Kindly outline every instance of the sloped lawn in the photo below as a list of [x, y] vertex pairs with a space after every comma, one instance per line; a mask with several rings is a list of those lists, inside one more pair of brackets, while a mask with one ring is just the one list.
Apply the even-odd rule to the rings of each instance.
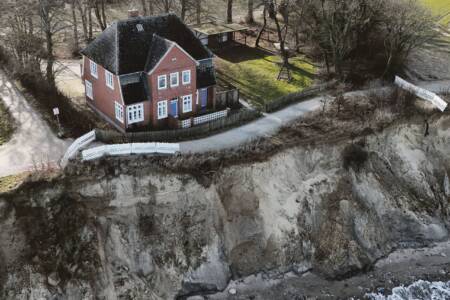
[[27, 173], [21, 173], [23, 174], [4, 176], [6, 177], [0, 177], [0, 193], [3, 193], [8, 192], [14, 189], [23, 182], [28, 175]]
[[14, 121], [10, 114], [8, 110], [5, 106], [2, 99], [0, 99], [0, 145], [1, 145], [9, 141], [13, 133], [15, 128], [14, 125]]
[[312, 85], [314, 77], [315, 69], [313, 65], [300, 57], [290, 58], [292, 79], [289, 83], [287, 80], [276, 80], [280, 69], [280, 57], [261, 50], [252, 48], [239, 47], [230, 49], [225, 53], [219, 53], [216, 62], [219, 79], [229, 82], [238, 88], [243, 98], [250, 101], [256, 105], [262, 105], [280, 97], [291, 93], [300, 91]]
[[444, 17], [439, 22], [443, 25], [449, 25], [450, 23], [450, 1], [448, 0], [420, 0], [420, 2], [422, 2], [424, 6], [428, 7], [436, 16], [439, 16]]

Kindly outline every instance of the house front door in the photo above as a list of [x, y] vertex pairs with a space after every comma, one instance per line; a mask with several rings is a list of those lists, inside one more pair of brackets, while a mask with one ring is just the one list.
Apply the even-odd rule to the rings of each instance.
[[177, 98], [170, 100], [170, 115], [175, 118], [178, 117], [178, 100]]
[[208, 91], [205, 87], [205, 89], [200, 89], [200, 96], [201, 108], [206, 108], [207, 104], [208, 95]]

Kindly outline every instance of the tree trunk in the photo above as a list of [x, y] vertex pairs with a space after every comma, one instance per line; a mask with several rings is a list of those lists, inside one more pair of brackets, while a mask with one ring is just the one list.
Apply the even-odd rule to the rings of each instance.
[[254, 1], [252, 0], [248, 0], [247, 5], [248, 3], [248, 7], [246, 19], [247, 24], [253, 24], [254, 22], [254, 13], [253, 15], [254, 9]]
[[272, 12], [268, 14], [271, 15], [275, 23], [279, 42], [280, 44], [280, 52], [284, 66], [288, 66], [289, 64], [288, 58], [288, 54], [285, 48], [285, 37], [283, 37], [283, 32], [278, 20], [274, 5], [272, 3], [272, 7], [270, 9]]
[[281, 79], [283, 70], [286, 70], [288, 77], [289, 82], [292, 78], [290, 71], [289, 59], [289, 55], [285, 48], [285, 43], [286, 35], [283, 35], [283, 30], [280, 25], [279, 21], [277, 17], [277, 10], [275, 4], [273, 1], [269, 3], [268, 11], [269, 9], [269, 16], [275, 23], [279, 42], [280, 46], [280, 54], [282, 61], [282, 65], [279, 72], [278, 79]]
[[77, 53], [78, 53], [79, 49], [79, 42], [78, 31], [78, 27], [76, 13], [75, 0], [72, 0], [71, 5], [72, 16], [73, 28], [74, 47], [73, 51]]
[[76, 0], [77, 5], [81, 20], [82, 24], [83, 34], [84, 39], [87, 43], [89, 41], [88, 32], [88, 27], [87, 14], [86, 16], [87, 9], [81, 2], [81, 0]]
[[164, 11], [165, 13], [169, 13], [170, 9], [170, 5], [169, 0], [164, 0]]
[[259, 47], [259, 43], [262, 35], [267, 25], [267, 19], [266, 15], [267, 13], [267, 9], [266, 5], [264, 5], [263, 14], [263, 24], [259, 31], [257, 36], [256, 39], [255, 43], [255, 47]]
[[53, 87], [55, 86], [55, 79], [54, 72], [53, 68], [55, 59], [54, 57], [53, 50], [53, 45], [52, 34], [50, 30], [46, 30], [45, 34], [46, 40], [47, 59], [46, 74], [46, 78], [49, 85]]
[[180, 0], [181, 9], [180, 16], [182, 21], [184, 22], [186, 17], [186, 10], [187, 10], [186, 8], [187, 0]]
[[201, 0], [196, 0], [196, 20], [197, 24], [200, 24], [201, 22], [201, 2], [202, 4]]
[[104, 31], [105, 30], [107, 25], [106, 23], [105, 8], [104, 4], [105, 4], [104, 0], [96, 0], [94, 3], [94, 12], [98, 23], [102, 31]]
[[227, 0], [227, 23], [232, 23], [233, 21], [233, 0]]
[[149, 15], [154, 15], [154, 11], [153, 0], [149, 0], [148, 8], [149, 10]]
[[55, 86], [55, 82], [53, 66], [55, 60], [53, 50], [53, 27], [54, 25], [52, 19], [52, 6], [48, 1], [44, 0], [39, 0], [39, 15], [41, 23], [41, 27], [45, 37], [46, 49], [46, 78], [49, 85], [53, 87]]
[[148, 14], [147, 9], [146, 0], [141, 0], [141, 2], [142, 12], [143, 16], [147, 16], [147, 12]]
[[327, 73], [327, 75], [330, 75], [330, 67], [328, 53], [327, 55], [326, 51], [324, 51], [324, 57], [326, 65]]
[[89, 42], [92, 41], [93, 37], [93, 32], [92, 15], [92, 8], [90, 4], [89, 3], [88, 12], [88, 26], [89, 30], [88, 35], [88, 40]]

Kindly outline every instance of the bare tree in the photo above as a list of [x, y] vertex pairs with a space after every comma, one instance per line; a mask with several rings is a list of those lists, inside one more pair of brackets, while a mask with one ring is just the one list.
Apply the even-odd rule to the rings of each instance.
[[268, 4], [267, 0], [264, 0], [263, 3], [263, 24], [258, 32], [255, 42], [255, 47], [259, 47], [260, 40], [264, 31], [265, 31], [267, 24], [267, 10]]
[[62, 15], [61, 10], [64, 6], [64, 2], [57, 0], [39, 0], [38, 5], [41, 29], [44, 35], [45, 42], [46, 46], [46, 78], [49, 85], [53, 86], [55, 85], [54, 64], [55, 60], [54, 51], [54, 35], [60, 31], [64, 28], [61, 17]]
[[252, 0], [247, 0], [247, 11], [246, 22], [249, 24], [253, 24], [255, 22], [254, 19], [254, 1]]
[[149, 15], [148, 14], [148, 12], [146, 0], [141, 0], [142, 14], [145, 16]]
[[83, 37], [86, 42], [88, 42], [92, 41], [93, 37], [92, 32], [92, 23], [91, 12], [92, 8], [91, 4], [89, 0], [75, 0], [79, 13], [81, 21], [83, 32]]
[[233, 0], [227, 0], [227, 17], [226, 19], [227, 23], [232, 23], [233, 21]]
[[415, 1], [408, 1], [400, 2], [390, 0], [387, 6], [386, 14], [382, 21], [385, 50], [386, 65], [383, 74], [385, 77], [393, 68], [396, 69], [400, 68], [413, 49], [417, 48], [434, 38], [437, 33], [434, 29], [435, 20], [430, 13], [418, 5], [414, 5]]
[[97, 20], [98, 24], [102, 31], [106, 29], [107, 26], [107, 22], [105, 10], [105, 0], [94, 0], [93, 3], [94, 12]]
[[199, 24], [201, 23], [202, 4], [202, 1], [200, 0], [195, 0], [196, 7], [195, 12], [196, 10], [196, 23]]
[[[285, 71], [287, 72], [287, 78], [289, 81], [292, 79], [290, 71], [289, 58], [289, 54], [286, 48], [285, 41], [287, 34], [287, 28], [288, 23], [287, 14], [284, 13], [289, 5], [289, 1], [283, 1], [281, 5], [277, 5], [276, 0], [269, 0], [268, 8], [268, 12], [269, 16], [274, 22], [276, 26], [277, 33], [279, 44], [279, 50], [282, 61], [282, 65], [277, 79], [281, 79], [282, 72]], [[285, 23], [283, 29], [277, 16], [277, 11], [280, 11]]]
[[22, 74], [25, 73], [33, 74], [40, 73], [41, 60], [45, 57], [45, 49], [42, 48], [43, 42], [38, 31], [37, 32], [35, 23], [37, 10], [37, 2], [32, 2], [16, 1], [10, 7], [5, 3], [0, 3], [1, 24], [5, 30], [5, 34], [1, 37], [2, 43], [10, 55], [15, 71]]
[[78, 22], [76, 12], [76, 0], [71, 0], [71, 10], [72, 18], [73, 38], [73, 45], [72, 54], [78, 53], [80, 47], [79, 46], [78, 24]]

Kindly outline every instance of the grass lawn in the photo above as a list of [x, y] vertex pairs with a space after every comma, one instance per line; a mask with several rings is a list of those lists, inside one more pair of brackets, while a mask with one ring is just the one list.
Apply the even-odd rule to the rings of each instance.
[[280, 57], [259, 49], [251, 48], [242, 46], [229, 49], [217, 55], [216, 64], [219, 78], [231, 83], [238, 88], [244, 99], [251, 101], [255, 105], [261, 105], [288, 94], [300, 91], [313, 83], [315, 69], [313, 65], [299, 57], [291, 58], [290, 61], [293, 80], [289, 82], [285, 80], [277, 80], [277, 76], [280, 68], [279, 63], [281, 62]]
[[435, 15], [444, 17], [439, 22], [443, 25], [448, 25], [450, 22], [450, 0], [420, 0], [423, 4], [424, 5], [430, 9]]
[[22, 174], [6, 176], [4, 177], [0, 177], [0, 193], [3, 193], [8, 192], [14, 189], [19, 185], [27, 178], [29, 174], [27, 173], [22, 173]]
[[14, 121], [10, 114], [8, 110], [5, 106], [2, 100], [0, 98], [0, 145], [1, 145], [7, 142], [11, 137], [14, 131]]

